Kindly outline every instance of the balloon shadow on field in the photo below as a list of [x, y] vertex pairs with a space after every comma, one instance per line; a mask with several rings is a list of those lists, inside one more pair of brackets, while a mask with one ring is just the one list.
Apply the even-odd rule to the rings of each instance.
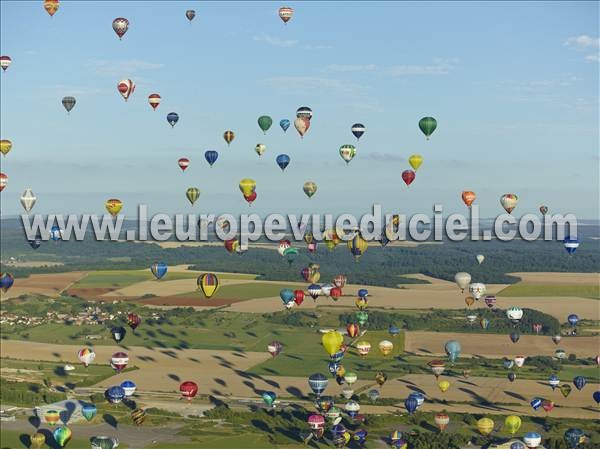
[[259, 430], [272, 434], [273, 434], [273, 430], [263, 421], [258, 419], [254, 419], [249, 422], [253, 425], [253, 426]]
[[58, 376], [61, 377], [66, 377], [67, 375], [66, 371], [65, 371], [64, 367], [60, 366], [58, 366], [54, 368], [53, 373]]
[[169, 376], [168, 377], [173, 380], [177, 382], [181, 381], [181, 379], [178, 375], [171, 373], [167, 375]]
[[61, 420], [66, 426], [69, 421], [73, 413], [76, 409], [77, 407], [75, 403], [70, 401], [69, 401], [65, 403], [65, 410], [61, 411], [59, 414]]
[[19, 436], [19, 440], [25, 448], [29, 448], [31, 445], [31, 440], [29, 435], [27, 434], [20, 434]]
[[285, 390], [294, 397], [298, 399], [303, 399], [304, 397], [302, 391], [296, 387], [292, 386], [289, 387]]
[[527, 398], [520, 394], [513, 392], [505, 390], [504, 393], [506, 395], [521, 401], [527, 401]]
[[278, 389], [280, 388], [280, 384], [278, 382], [268, 379], [262, 379], [265, 383], [273, 387]]
[[53, 433], [48, 429], [40, 429], [38, 433], [42, 433], [45, 437], [45, 444], [51, 449], [62, 449], [59, 444], [58, 444], [54, 438]]
[[227, 387], [227, 382], [222, 379], [218, 378], [213, 378], [213, 381], [220, 385], [224, 387]]
[[249, 388], [252, 389], [255, 394], [260, 395], [262, 394], [262, 392], [256, 389], [255, 384], [249, 381], [244, 381], [243, 384]]
[[35, 416], [30, 416], [29, 418], [28, 416], [28, 421], [33, 427], [37, 429], [41, 424], [41, 420], [39, 417]]
[[115, 429], [116, 429], [118, 425], [118, 421], [115, 418], [115, 417], [107, 413], [104, 413], [102, 417], [104, 421], [105, 422], [109, 425]]

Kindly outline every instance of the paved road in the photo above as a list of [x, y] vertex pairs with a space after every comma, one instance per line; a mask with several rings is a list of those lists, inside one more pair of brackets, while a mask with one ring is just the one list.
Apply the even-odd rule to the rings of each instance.
[[[73, 424], [69, 425], [75, 435], [79, 438], [89, 438], [100, 435], [115, 436], [121, 441], [127, 444], [130, 449], [142, 449], [151, 445], [155, 442], [159, 443], [163, 442], [182, 443], [190, 442], [187, 438], [177, 435], [180, 426], [173, 426], [149, 427], [145, 426], [139, 427], [118, 424], [116, 429], [106, 423], [87, 425]], [[39, 429], [34, 428], [28, 421], [20, 420], [12, 422], [2, 422], [2, 429], [22, 432], [30, 434]], [[42, 425], [40, 429], [45, 428]]]

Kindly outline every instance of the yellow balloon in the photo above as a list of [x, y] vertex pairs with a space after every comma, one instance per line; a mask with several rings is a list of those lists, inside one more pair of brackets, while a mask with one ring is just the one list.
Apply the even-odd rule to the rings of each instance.
[[253, 179], [245, 178], [240, 181], [239, 186], [240, 189], [244, 196], [249, 196], [254, 192], [256, 187], [256, 183]]
[[493, 430], [495, 425], [494, 421], [489, 418], [485, 417], [480, 419], [477, 422], [477, 426], [478, 430], [482, 435], [486, 436], [490, 434]]
[[362, 238], [361, 234], [358, 232], [352, 239], [348, 241], [347, 245], [355, 259], [357, 260], [365, 253], [368, 248], [368, 242]]
[[4, 139], [0, 140], [0, 151], [5, 157], [9, 151], [10, 151], [12, 147], [12, 142], [9, 140]]
[[30, 442], [31, 448], [36, 449], [40, 449], [45, 442], [46, 438], [44, 434], [38, 432], [30, 436]]
[[512, 435], [516, 434], [519, 430], [522, 424], [522, 421], [520, 417], [515, 415], [509, 415], [505, 420], [505, 427], [510, 434]]
[[385, 356], [389, 355], [393, 350], [393, 343], [387, 340], [382, 340], [379, 344], [378, 346], [381, 353]]
[[329, 331], [323, 335], [322, 340], [322, 344], [326, 351], [330, 356], [336, 353], [340, 350], [341, 345], [343, 342], [343, 336], [339, 332], [335, 331]]
[[417, 171], [418, 169], [421, 165], [423, 161], [423, 157], [421, 155], [417, 154], [413, 154], [408, 158], [409, 163], [413, 169], [413, 170]]
[[123, 204], [121, 200], [117, 199], [110, 199], [106, 201], [105, 206], [106, 209], [109, 214], [114, 217], [121, 211]]
[[308, 276], [308, 280], [309, 282], [314, 284], [318, 282], [320, 279], [320, 272], [316, 271], [311, 271], [310, 275]]
[[438, 383], [439, 390], [440, 389], [442, 393], [446, 392], [450, 387], [450, 382], [446, 380], [443, 380]]

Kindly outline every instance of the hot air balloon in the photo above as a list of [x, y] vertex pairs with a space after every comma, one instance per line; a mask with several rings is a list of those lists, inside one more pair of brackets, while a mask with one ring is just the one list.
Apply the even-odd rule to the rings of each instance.
[[507, 377], [510, 382], [514, 382], [515, 381], [517, 376], [516, 375], [514, 372], [509, 372], [507, 375]]
[[556, 374], [552, 374], [549, 378], [548, 382], [552, 389], [553, 391], [560, 384], [560, 380]]
[[313, 113], [311, 108], [306, 106], [302, 106], [297, 109], [296, 113], [296, 117], [299, 118], [304, 118], [310, 121], [312, 119]]
[[506, 211], [506, 212], [510, 214], [515, 208], [517, 204], [518, 200], [518, 199], [517, 195], [511, 193], [507, 194], [501, 195], [500, 202], [502, 206]]
[[566, 352], [562, 349], [557, 349], [555, 352], [555, 357], [560, 360], [562, 360], [566, 358], [567, 357]]
[[129, 397], [133, 396], [137, 388], [136, 384], [133, 381], [129, 380], [124, 380], [120, 385], [120, 387], [124, 390], [125, 394], [125, 397]]
[[11, 288], [14, 283], [14, 277], [9, 273], [0, 273], [0, 289], [5, 293]]
[[445, 351], [449, 358], [450, 362], [455, 362], [458, 358], [460, 355], [461, 350], [461, 346], [459, 342], [455, 340], [449, 340], [445, 345]]
[[76, 101], [75, 97], [71, 96], [65, 96], [67, 97], [63, 97], [62, 102], [63, 107], [64, 107], [69, 114], [71, 110], [72, 110], [76, 103]]
[[259, 157], [263, 155], [267, 148], [265, 144], [262, 144], [260, 143], [255, 146], [255, 151], [259, 156]]
[[354, 323], [349, 323], [351, 324], [348, 324], [346, 329], [347, 333], [350, 338], [355, 338], [359, 335], [360, 329], [358, 324]]
[[360, 410], [360, 405], [355, 401], [350, 401], [345, 404], [344, 408], [346, 412], [349, 416], [351, 418], [355, 418], [358, 414]]
[[189, 201], [192, 205], [196, 202], [200, 195], [200, 191], [197, 187], [191, 187], [186, 190], [186, 196]]
[[524, 364], [526, 357], [521, 355], [517, 355], [519, 356], [515, 356], [513, 360], [515, 365], [519, 368], [521, 368]]
[[12, 143], [11, 141], [6, 139], [2, 139], [1, 141], [0, 139], [0, 152], [1, 152], [3, 156], [5, 156], [9, 153], [12, 148]]
[[62, 239], [63, 232], [57, 225], [53, 225], [50, 232], [50, 237], [53, 241], [57, 242]]
[[3, 55], [5, 56], [0, 56], [0, 69], [1, 67], [3, 71], [6, 71], [9, 66], [11, 65], [12, 61], [12, 59], [8, 56], [7, 56]]
[[366, 129], [364, 125], [360, 123], [354, 123], [356, 124], [352, 125], [351, 130], [352, 134], [356, 137], [357, 140], [359, 140], [361, 136], [365, 133]]
[[81, 407], [81, 412], [83, 416], [88, 422], [92, 420], [96, 415], [97, 413], [97, 409], [96, 405], [92, 404], [83, 404]]
[[44, 420], [49, 426], [53, 426], [55, 425], [59, 422], [60, 418], [60, 414], [58, 411], [54, 410], [48, 410], [44, 413], [43, 418], [44, 416]]
[[415, 172], [412, 170], [404, 170], [401, 175], [402, 179], [408, 187], [413, 182], [416, 176]]
[[218, 152], [214, 150], [207, 150], [205, 153], [205, 157], [206, 161], [210, 164], [211, 168], [218, 158]]
[[196, 14], [195, 10], [187, 10], [185, 13], [187, 19], [191, 22], [195, 18]]
[[43, 6], [46, 11], [51, 17], [56, 13], [59, 8], [60, 4], [59, 0], [44, 0]]
[[128, 29], [129, 25], [129, 21], [125, 18], [120, 17], [115, 19], [114, 19], [112, 23], [112, 27], [115, 32], [119, 38], [120, 40], [124, 36]]
[[234, 132], [229, 130], [228, 130], [224, 132], [223, 136], [228, 146], [229, 146], [232, 141], [234, 140], [235, 136]]
[[546, 413], [549, 413], [554, 407], [554, 402], [549, 400], [544, 400], [542, 404], [542, 408], [544, 409]]
[[171, 112], [167, 114], [167, 121], [173, 128], [175, 125], [179, 120], [179, 116], [178, 114], [174, 112]]
[[295, 295], [293, 290], [287, 288], [280, 290], [280, 297], [285, 307], [290, 307], [294, 305], [294, 299]]
[[516, 434], [520, 428], [522, 423], [522, 421], [520, 417], [515, 415], [511, 415], [506, 417], [505, 422], [505, 427], [508, 432], [512, 435]]
[[341, 157], [346, 163], [347, 164], [355, 157], [356, 153], [356, 148], [354, 145], [346, 144], [347, 145], [342, 145], [339, 150], [339, 153]]
[[127, 323], [133, 331], [140, 325], [142, 321], [140, 316], [138, 314], [134, 313], [128, 313], [127, 318]]
[[261, 394], [261, 396], [265, 404], [270, 407], [275, 407], [276, 395], [273, 391], [267, 391]]
[[267, 350], [273, 358], [277, 356], [282, 351], [283, 347], [282, 343], [278, 341], [273, 341], [267, 345]]
[[294, 12], [293, 8], [285, 6], [280, 8], [279, 9], [278, 13], [280, 18], [284, 23], [285, 25], [293, 16]]
[[138, 426], [142, 425], [145, 419], [146, 415], [146, 414], [145, 410], [138, 408], [131, 412], [130, 416], [135, 425]]
[[339, 351], [341, 346], [343, 342], [343, 336], [339, 332], [335, 331], [329, 331], [322, 336], [322, 344], [326, 352], [331, 356]]
[[158, 94], [155, 93], [150, 95], [149, 94], [148, 101], [150, 105], [153, 109], [154, 111], [158, 107], [161, 101], [161, 96]]
[[482, 264], [485, 259], [485, 256], [480, 254], [476, 256], [476, 259], [479, 264]]
[[30, 447], [33, 449], [41, 449], [41, 448], [45, 443], [46, 442], [46, 438], [44, 434], [39, 432], [35, 433], [29, 437], [30, 443]]
[[511, 308], [507, 309], [506, 314], [507, 318], [514, 324], [518, 324], [522, 318], [523, 316], [523, 311], [521, 308], [517, 307], [509, 307]]
[[381, 340], [383, 341], [379, 342], [378, 347], [383, 356], [387, 356], [393, 351], [393, 347], [394, 347], [393, 343], [387, 340]]
[[417, 399], [409, 396], [405, 401], [404, 405], [409, 414], [413, 414], [416, 410], [418, 406]]
[[362, 236], [360, 232], [357, 232], [353, 238], [349, 240], [347, 244], [349, 249], [351, 253], [354, 257], [355, 261], [358, 261], [361, 256], [367, 251], [368, 247], [368, 243]]
[[265, 116], [260, 116], [258, 119], [258, 124], [261, 130], [266, 134], [266, 131], [271, 127], [272, 123], [273, 122], [271, 117], [269, 116], [263, 115]]
[[116, 449], [118, 446], [118, 440], [116, 437], [100, 436], [95, 436], [90, 439], [91, 449]]
[[7, 184], [8, 177], [6, 174], [2, 173], [0, 173], [0, 192], [2, 192], [6, 186]]
[[509, 336], [511, 340], [513, 343], [517, 343], [518, 342], [520, 338], [520, 334], [517, 332], [512, 332]]
[[72, 436], [72, 432], [69, 428], [65, 426], [61, 426], [61, 427], [56, 428], [53, 433], [54, 438], [56, 442], [60, 447], [64, 447], [70, 440]]
[[481, 283], [472, 283], [470, 284], [469, 285], [469, 293], [477, 300], [478, 300], [483, 296], [484, 296], [486, 292], [486, 288], [485, 284]]
[[480, 325], [482, 329], [487, 329], [489, 326], [490, 321], [486, 318], [482, 318], [480, 321]]
[[190, 163], [190, 162], [188, 158], [181, 158], [178, 160], [178, 164], [181, 170], [184, 171], [187, 169]]
[[109, 403], [114, 404], [120, 403], [125, 397], [125, 393], [122, 387], [118, 386], [112, 386], [105, 391], [105, 397]]
[[280, 126], [284, 132], [285, 133], [290, 126], [291, 123], [290, 122], [288, 119], [281, 119], [279, 123]]
[[204, 273], [197, 278], [197, 285], [202, 292], [206, 299], [209, 299], [215, 294], [219, 287], [219, 282], [218, 278], [215, 274], [211, 273]]
[[583, 376], [576, 376], [573, 381], [573, 383], [577, 389], [577, 390], [581, 391], [583, 389], [587, 382], [587, 379]]
[[400, 328], [397, 326], [393, 324], [390, 324], [388, 328], [388, 333], [389, 333], [391, 337], [395, 337], [400, 334]]
[[301, 290], [297, 289], [299, 290], [294, 290], [294, 301], [297, 306], [299, 306], [302, 304], [305, 295], [303, 290]]
[[470, 191], [463, 191], [462, 194], [462, 198], [463, 202], [468, 206], [466, 207], [471, 207], [472, 204], [476, 198], [476, 194], [474, 192]]
[[575, 253], [578, 248], [580, 244], [579, 240], [576, 238], [569, 236], [568, 236], [563, 240], [563, 244], [565, 249], [569, 255], [571, 255]]
[[581, 429], [571, 428], [564, 432], [564, 438], [569, 448], [574, 449], [585, 440], [585, 433]]
[[371, 344], [369, 342], [365, 341], [358, 341], [360, 342], [356, 343], [356, 347], [358, 354], [362, 357], [366, 357], [369, 353], [371, 348]]
[[420, 129], [426, 137], [428, 141], [431, 135], [435, 130], [437, 127], [437, 120], [432, 117], [424, 117], [419, 121], [418, 125]]
[[455, 281], [459, 288], [464, 292], [464, 289], [468, 287], [470, 283], [471, 279], [471, 275], [469, 273], [463, 272], [457, 272], [455, 276]]
[[310, 126], [310, 120], [305, 118], [296, 118], [294, 122], [294, 126], [300, 135], [302, 139], [303, 137], [308, 130]]
[[438, 382], [438, 387], [442, 393], [445, 393], [450, 387], [450, 382], [446, 380], [443, 380]]
[[441, 360], [433, 360], [428, 363], [428, 364], [436, 378], [437, 379], [445, 370], [445, 362]]
[[579, 319], [578, 315], [574, 314], [570, 314], [567, 318], [569, 324], [573, 327], [575, 327], [577, 324], [579, 320]]
[[254, 180], [246, 178], [247, 179], [242, 179], [239, 184], [239, 188], [245, 197], [249, 196], [253, 193], [255, 192], [256, 187], [256, 183]]
[[168, 268], [166, 263], [162, 262], [156, 262], [151, 265], [150, 269], [152, 273], [158, 280], [162, 278], [167, 272]]
[[408, 158], [409, 163], [415, 172], [419, 169], [423, 162], [423, 158], [421, 155], [417, 154], [413, 154]]
[[539, 210], [542, 215], [546, 215], [548, 211], [549, 210], [547, 206], [543, 205], [542, 204], [539, 208]]
[[358, 322], [361, 326], [364, 326], [368, 320], [368, 314], [367, 312], [363, 310], [359, 310], [355, 315]]
[[380, 371], [376, 373], [375, 378], [376, 383], [381, 387], [384, 385], [387, 380], [387, 376], [384, 372]]
[[281, 154], [276, 157], [276, 161], [277, 165], [281, 168], [282, 172], [283, 172], [290, 162], [290, 157], [286, 154]]
[[111, 334], [114, 340], [118, 343], [119, 343], [125, 338], [126, 332], [125, 328], [121, 327], [113, 327], [111, 330]]
[[315, 182], [311, 181], [306, 181], [303, 186], [303, 190], [307, 197], [310, 198], [316, 193], [317, 189], [317, 185]]
[[434, 421], [437, 426], [440, 430], [442, 432], [446, 429], [450, 421], [449, 415], [447, 413], [441, 412], [434, 415]]
[[477, 422], [477, 428], [480, 433], [485, 436], [489, 435], [494, 429], [495, 424], [493, 420], [489, 418], [485, 417], [480, 419]]
[[328, 380], [325, 375], [320, 373], [316, 373], [309, 376], [308, 381], [309, 386], [315, 395], [320, 396], [326, 388], [328, 384]]
[[600, 404], [600, 390], [593, 392], [592, 396], [594, 400], [597, 404]]
[[24, 208], [26, 212], [30, 212], [31, 210], [34, 206], [37, 200], [37, 198], [33, 193], [31, 188], [27, 188], [23, 193], [20, 199], [21, 204], [23, 208]]
[[111, 367], [118, 372], [120, 372], [126, 368], [129, 361], [129, 358], [127, 354], [123, 352], [117, 352], [112, 355], [111, 360]]
[[117, 199], [108, 199], [105, 203], [105, 208], [107, 211], [113, 218], [116, 217], [121, 210], [123, 206], [123, 204], [121, 200]]
[[535, 432], [528, 432], [523, 436], [523, 441], [528, 448], [529, 449], [534, 449], [538, 447], [541, 443], [542, 439], [541, 435]]
[[184, 398], [190, 401], [197, 395], [198, 391], [198, 386], [195, 382], [191, 381], [185, 381], [180, 384], [180, 388], [179, 388], [182, 398]]
[[562, 336], [560, 335], [554, 335], [553, 337], [552, 335], [552, 340], [556, 345], [562, 340]]
[[541, 408], [543, 401], [543, 399], [539, 398], [535, 398], [529, 402], [532, 408], [536, 411], [540, 408]]
[[77, 358], [83, 363], [85, 367], [88, 367], [90, 363], [92, 363], [95, 358], [95, 353], [91, 348], [85, 347], [78, 351]]
[[311, 284], [307, 289], [308, 292], [311, 297], [316, 301], [320, 295], [322, 290], [320, 285], [316, 284]]
[[131, 79], [123, 79], [118, 83], [117, 87], [120, 94], [121, 94], [125, 101], [127, 101], [130, 96], [135, 90], [136, 85], [135, 84]]

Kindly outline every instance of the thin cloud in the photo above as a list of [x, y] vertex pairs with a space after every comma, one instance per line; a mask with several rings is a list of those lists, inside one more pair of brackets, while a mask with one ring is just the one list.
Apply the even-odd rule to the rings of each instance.
[[600, 60], [600, 58], [598, 54], [588, 54], [590, 55], [586, 55], [585, 60], [587, 62], [599, 62]]
[[386, 162], [397, 161], [406, 161], [406, 158], [403, 157], [397, 154], [385, 153], [374, 152], [372, 153], [367, 154], [366, 158], [375, 161], [382, 161]]
[[337, 79], [305, 76], [284, 76], [280, 77], [274, 77], [265, 79], [263, 83], [269, 86], [279, 89], [308, 90], [317, 90], [333, 92], [348, 93], [364, 90], [366, 88], [355, 83], [351, 83]]
[[387, 74], [392, 77], [413, 76], [426, 76], [447, 75], [453, 70], [458, 62], [458, 59], [451, 59], [447, 60], [441, 59], [436, 59], [433, 64], [425, 65], [399, 65], [393, 66], [386, 70]]
[[586, 49], [600, 48], [600, 38], [596, 38], [586, 35], [581, 35], [579, 36], [569, 37], [564, 43], [565, 46], [573, 47], [579, 49], [585, 50]]
[[158, 63], [153, 63], [135, 59], [129, 60], [109, 60], [89, 59], [85, 67], [100, 75], [119, 76], [129, 76], [137, 74], [144, 71], [150, 71], [160, 69], [164, 67], [164, 64]]
[[359, 65], [335, 64], [331, 64], [326, 67], [324, 71], [346, 73], [351, 72], [356, 72], [373, 71], [377, 69], [377, 67], [375, 64]]
[[253, 40], [257, 42], [262, 42], [273, 46], [285, 48], [296, 46], [300, 42], [297, 40], [287, 40], [272, 36], [265, 33], [261, 33], [261, 34], [253, 37]]

